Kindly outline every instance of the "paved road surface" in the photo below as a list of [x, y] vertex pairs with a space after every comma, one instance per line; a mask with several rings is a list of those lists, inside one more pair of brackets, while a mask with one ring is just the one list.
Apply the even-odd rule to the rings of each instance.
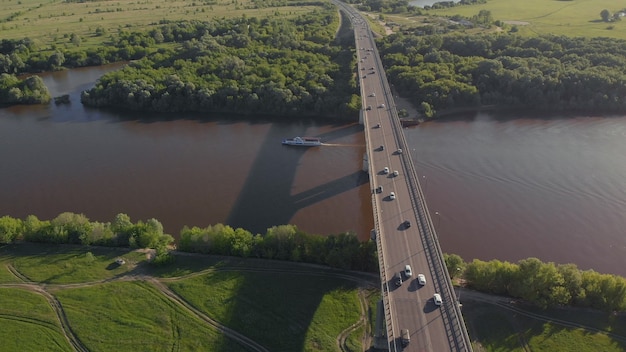
[[[379, 256], [382, 267], [383, 294], [387, 299], [385, 312], [390, 351], [472, 351], [469, 341], [452, 288], [441, 257], [441, 253], [408, 151], [399, 151], [404, 145], [404, 137], [378, 53], [369, 28], [358, 13], [344, 4], [336, 3], [350, 14], [355, 30], [358, 65], [357, 71], [360, 78], [364, 111], [364, 122], [368, 151], [375, 221], [383, 255]], [[404, 282], [400, 287], [396, 287], [393, 277], [404, 270], [405, 265], [410, 265], [413, 275], [409, 278], [402, 274]], [[409, 329], [411, 343], [403, 348], [400, 339], [402, 329]], [[444, 300], [441, 306], [436, 306], [432, 297], [439, 292]], [[416, 280], [418, 273], [426, 277], [426, 284], [422, 286]], [[408, 220], [412, 226], [403, 225]], [[382, 186], [382, 193], [376, 190]], [[395, 192], [395, 199], [390, 195]]]

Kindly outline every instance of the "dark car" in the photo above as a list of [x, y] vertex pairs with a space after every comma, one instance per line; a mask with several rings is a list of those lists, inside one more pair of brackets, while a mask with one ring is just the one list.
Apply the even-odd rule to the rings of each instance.
[[403, 224], [405, 228], [410, 228], [411, 226], [411, 222], [409, 220], [405, 220]]
[[401, 286], [403, 282], [402, 278], [402, 274], [400, 273], [396, 273], [396, 275], [394, 277], [394, 282], [397, 287]]

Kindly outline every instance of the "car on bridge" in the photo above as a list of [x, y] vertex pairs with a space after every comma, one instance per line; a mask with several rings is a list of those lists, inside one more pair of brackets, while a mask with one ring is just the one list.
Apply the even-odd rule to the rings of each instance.
[[383, 174], [389, 174], [389, 169], [388, 167], [384, 167], [383, 170]]
[[406, 228], [410, 228], [411, 226], [411, 222], [408, 220], [407, 220], [403, 222], [403, 226]]
[[403, 282], [401, 273], [399, 272], [394, 275], [394, 284], [398, 287], [400, 287], [401, 286]]
[[434, 300], [435, 305], [440, 306], [442, 305], [442, 299], [439, 293], [435, 293], [433, 297], [433, 302]]
[[412, 271], [411, 266], [407, 264], [404, 269], [404, 274], [406, 278], [411, 278], [412, 276]]
[[383, 104], [385, 103], [381, 104], [380, 103], [379, 108], [385, 108], [385, 104]]
[[420, 274], [417, 275], [417, 279], [419, 284], [423, 286], [426, 285], [426, 280], [425, 275], [420, 273]]

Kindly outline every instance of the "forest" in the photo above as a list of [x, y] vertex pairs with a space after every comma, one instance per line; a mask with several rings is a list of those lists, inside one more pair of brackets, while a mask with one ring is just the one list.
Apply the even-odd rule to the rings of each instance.
[[187, 111], [271, 114], [281, 116], [301, 115], [338, 117], [355, 119], [360, 108], [360, 99], [354, 74], [353, 36], [338, 36], [337, 28], [347, 29], [347, 20], [340, 22], [335, 7], [327, 5], [310, 13], [291, 19], [261, 19], [244, 17], [209, 21], [194, 21], [170, 22], [163, 20], [157, 28], [142, 32], [121, 31], [111, 36], [110, 45], [82, 50], [59, 49], [47, 56], [28, 39], [0, 41], [0, 72], [15, 74], [103, 64], [116, 61], [131, 61], [125, 68], [101, 77], [92, 89], [82, 93], [81, 100], [85, 105], [147, 111], [172, 112]]
[[177, 50], [160, 50], [128, 65], [124, 69], [102, 76], [93, 88], [83, 93], [81, 99], [85, 105], [100, 107], [114, 107], [148, 111], [197, 111], [226, 112], [246, 114], [259, 113], [283, 116], [305, 115], [348, 116], [354, 118], [360, 108], [360, 101], [351, 67], [355, 64], [351, 45], [339, 45], [334, 39], [336, 29], [339, 25], [336, 11], [327, 10], [301, 16], [292, 21], [246, 18], [218, 21], [168, 24], [150, 33], [132, 33], [122, 39], [125, 44], [144, 43], [148, 47], [167, 38], [173, 38], [182, 45]]
[[567, 111], [609, 113], [622, 113], [626, 111], [626, 41], [607, 38], [578, 38], [550, 35], [534, 37], [522, 37], [513, 33], [428, 35], [404, 34], [399, 33], [379, 39], [379, 49], [389, 78], [400, 94], [412, 100], [416, 106], [421, 106], [426, 115], [431, 117], [438, 112], [458, 108], [489, 106], [532, 109], [559, 112]]

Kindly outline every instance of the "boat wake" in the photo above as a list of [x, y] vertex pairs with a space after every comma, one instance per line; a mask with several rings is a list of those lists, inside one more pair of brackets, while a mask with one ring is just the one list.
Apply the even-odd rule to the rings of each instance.
[[343, 144], [327, 143], [323, 143], [320, 145], [324, 146], [337, 147], [365, 147], [365, 145], [363, 144]]

